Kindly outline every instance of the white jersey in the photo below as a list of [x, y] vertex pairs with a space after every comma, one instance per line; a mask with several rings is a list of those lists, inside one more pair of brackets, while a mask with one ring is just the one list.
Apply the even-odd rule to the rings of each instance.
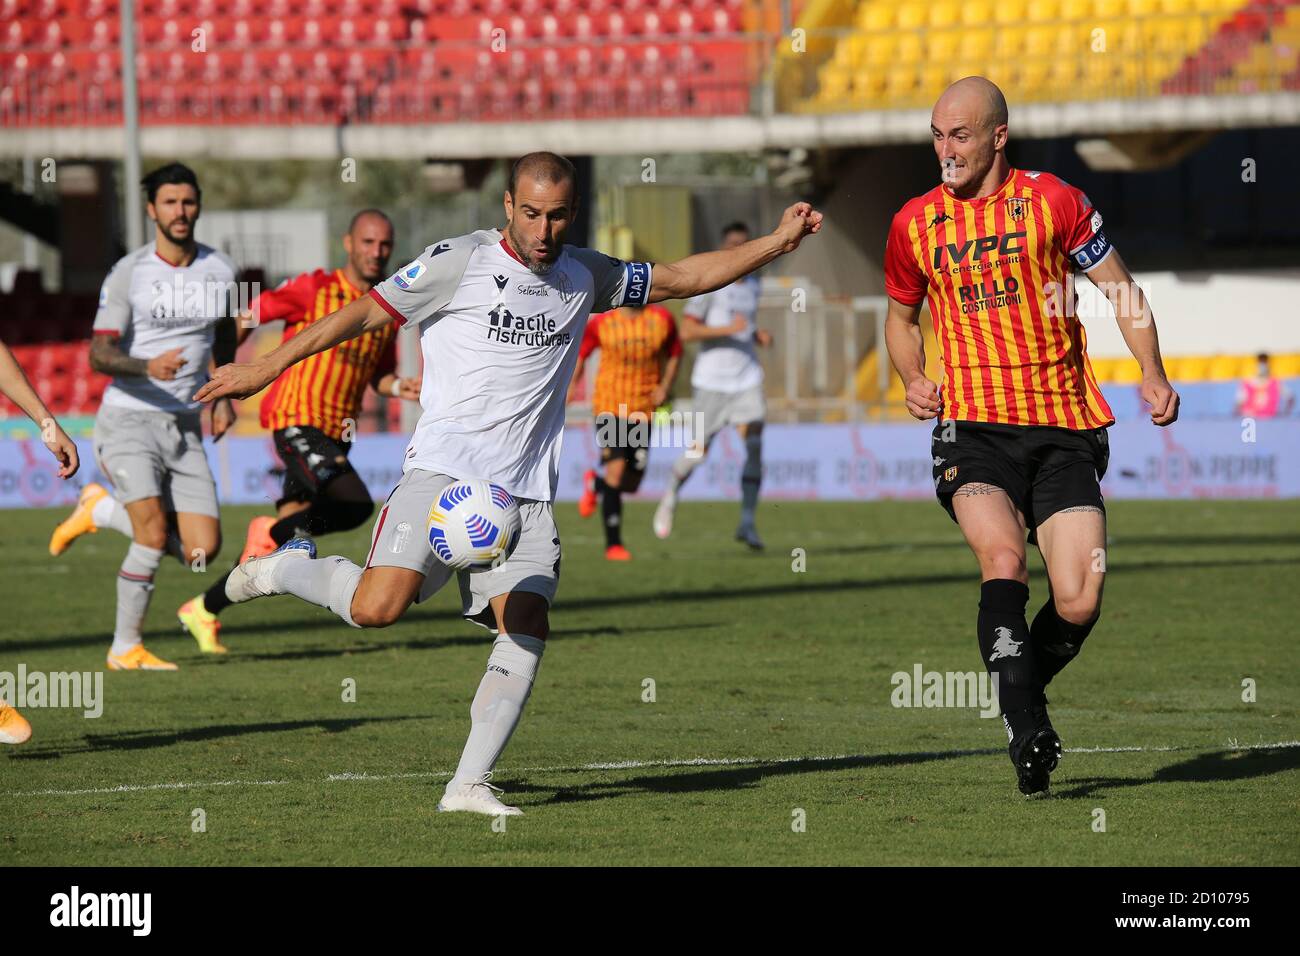
[[164, 381], [145, 376], [115, 376], [103, 395], [102, 404], [118, 407], [171, 412], [197, 411], [201, 406], [191, 398], [207, 380], [216, 323], [230, 316], [236, 273], [233, 263], [221, 253], [200, 243], [194, 260], [189, 266], [174, 266], [159, 256], [152, 242], [119, 259], [103, 283], [93, 329], [95, 334], [114, 333], [121, 337], [121, 349], [132, 358], [149, 359], [179, 347], [185, 362], [173, 379]]
[[535, 275], [507, 248], [499, 230], [483, 230], [437, 243], [369, 292], [397, 321], [418, 326], [424, 365], [420, 402], [424, 409], [406, 453], [403, 470], [422, 469], [462, 479], [487, 479], [521, 498], [553, 501], [558, 478], [566, 396], [589, 314], [648, 302], [651, 274], [650, 263], [628, 263], [585, 248], [565, 246], [547, 276]]
[[724, 337], [701, 340], [693, 368], [691, 382], [695, 389], [732, 393], [746, 390], [762, 385], [764, 375], [754, 340], [759, 293], [759, 279], [749, 274], [716, 291], [692, 298], [685, 305], [684, 314], [701, 321], [708, 327], [724, 327], [731, 324], [739, 313], [747, 322], [744, 331]]

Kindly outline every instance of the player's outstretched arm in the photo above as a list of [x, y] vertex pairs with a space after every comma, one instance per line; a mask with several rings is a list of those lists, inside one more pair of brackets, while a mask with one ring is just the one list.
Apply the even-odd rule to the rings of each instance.
[[195, 394], [196, 401], [210, 402], [223, 397], [244, 398], [256, 393], [267, 386], [288, 368], [307, 357], [323, 351], [366, 332], [381, 328], [393, 320], [390, 314], [370, 296], [363, 296], [315, 323], [252, 363], [225, 365], [217, 369], [210, 381]]
[[22, 409], [41, 429], [43, 442], [60, 463], [59, 477], [70, 478], [79, 469], [79, 456], [75, 445], [50, 412], [28, 380], [23, 370], [4, 343], [0, 341], [0, 391]]
[[648, 301], [652, 303], [675, 298], [687, 298], [716, 290], [796, 249], [804, 237], [819, 232], [822, 226], [823, 216], [805, 201], [787, 207], [780, 223], [773, 232], [729, 249], [719, 250], [694, 255], [673, 263], [654, 265]]
[[1154, 424], [1164, 426], [1173, 423], [1178, 417], [1180, 399], [1168, 380], [1161, 358], [1155, 321], [1145, 296], [1116, 249], [1085, 275], [1110, 301], [1115, 309], [1117, 323], [1128, 348], [1140, 365], [1143, 377], [1140, 389], [1143, 400], [1151, 406], [1151, 419]]
[[920, 305], [907, 305], [889, 297], [885, 324], [885, 343], [890, 359], [906, 388], [905, 403], [910, 415], [921, 420], [935, 419], [942, 411], [938, 385], [926, 377], [924, 345], [919, 323]]

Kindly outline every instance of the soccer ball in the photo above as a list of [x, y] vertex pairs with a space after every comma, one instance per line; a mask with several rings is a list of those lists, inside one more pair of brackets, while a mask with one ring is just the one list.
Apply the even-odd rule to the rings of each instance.
[[521, 531], [521, 518], [518, 505], [514, 498], [500, 486], [484, 480], [454, 481], [444, 489], [430, 509], [427, 526], [429, 544], [436, 557], [445, 565], [455, 570], [484, 571], [497, 567], [509, 558], [518, 543]]

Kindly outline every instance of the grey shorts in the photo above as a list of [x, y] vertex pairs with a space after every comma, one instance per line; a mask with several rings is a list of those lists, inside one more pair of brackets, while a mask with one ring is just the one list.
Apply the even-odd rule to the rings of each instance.
[[738, 392], [723, 392], [701, 389], [694, 391], [694, 410], [700, 416], [703, 444], [708, 444], [717, 433], [727, 426], [745, 425], [765, 420], [766, 410], [762, 386], [758, 385]]
[[114, 496], [124, 504], [153, 497], [162, 497], [165, 510], [219, 517], [216, 485], [203, 447], [199, 413], [186, 414], [128, 409], [103, 404], [96, 418], [93, 436], [94, 453], [100, 470], [115, 488]]
[[522, 524], [520, 539], [510, 558], [494, 569], [480, 572], [455, 572], [440, 562], [428, 544], [427, 529], [429, 512], [442, 490], [455, 480], [451, 476], [415, 469], [407, 472], [390, 494], [376, 520], [366, 567], [399, 567], [418, 571], [426, 577], [416, 601], [421, 603], [439, 590], [456, 574], [459, 582], [464, 614], [469, 617], [484, 610], [491, 598], [514, 591], [537, 593], [553, 604], [558, 585], [561, 551], [551, 503], [518, 498]]

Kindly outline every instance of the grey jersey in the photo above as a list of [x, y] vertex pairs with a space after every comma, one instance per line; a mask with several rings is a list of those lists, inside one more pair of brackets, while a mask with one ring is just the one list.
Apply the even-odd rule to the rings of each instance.
[[152, 242], [118, 260], [102, 286], [94, 326], [94, 334], [115, 333], [121, 337], [121, 349], [133, 358], [149, 359], [179, 347], [185, 362], [174, 379], [163, 381], [149, 377], [117, 376], [103, 395], [103, 404], [126, 408], [171, 412], [194, 411], [201, 407], [191, 397], [207, 380], [216, 323], [232, 316], [236, 270], [230, 259], [205, 244], [198, 244], [196, 257], [189, 266], [174, 266], [159, 256]]

